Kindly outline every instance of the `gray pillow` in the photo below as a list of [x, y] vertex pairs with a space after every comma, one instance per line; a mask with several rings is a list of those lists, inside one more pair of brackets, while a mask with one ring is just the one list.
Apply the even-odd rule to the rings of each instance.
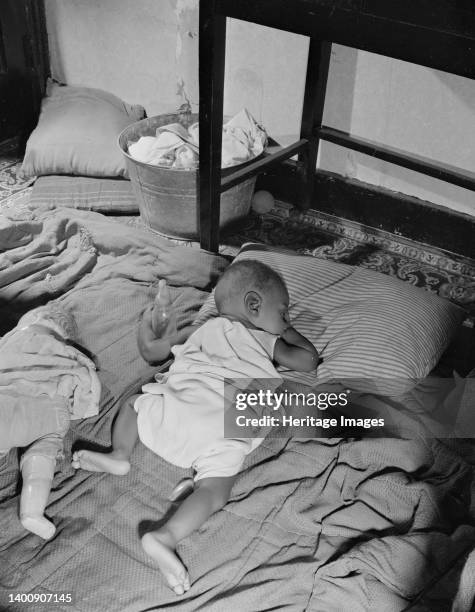
[[125, 161], [117, 143], [117, 137], [126, 126], [145, 117], [145, 109], [138, 105], [129, 105], [110, 93], [98, 89], [61, 85], [49, 80], [46, 95], [43, 100], [38, 125], [29, 137], [21, 170], [23, 176], [36, 176], [52, 174], [60, 174], [105, 177], [127, 176]]

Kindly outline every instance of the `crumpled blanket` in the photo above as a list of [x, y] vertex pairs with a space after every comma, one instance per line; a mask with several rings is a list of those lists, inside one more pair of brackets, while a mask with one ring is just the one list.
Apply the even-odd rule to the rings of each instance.
[[[179, 123], [175, 123], [157, 128], [155, 136], [143, 136], [136, 142], [129, 145], [128, 152], [135, 159], [143, 163], [180, 169], [197, 169], [199, 162], [199, 123], [194, 123], [187, 129]], [[267, 142], [267, 136], [265, 130], [259, 126], [247, 109], [243, 109], [223, 125], [222, 146], [222, 164], [223, 168], [243, 163], [260, 155], [263, 151]]]
[[65, 311], [52, 304], [34, 309], [23, 316], [16, 327], [0, 339], [0, 441], [0, 448], [25, 446], [45, 435], [54, 433], [58, 412], [67, 411], [70, 419], [84, 419], [98, 414], [101, 389], [94, 362], [68, 341], [74, 330], [74, 324]]
[[[140, 546], [140, 534], [172, 510], [169, 495], [189, 471], [173, 466], [138, 443], [133, 451], [131, 471], [125, 478], [73, 469], [70, 458], [73, 445], [84, 442], [110, 446], [111, 424], [123, 399], [152, 379], [158, 368], [147, 365], [137, 352], [136, 327], [139, 315], [155, 298], [158, 279], [166, 278], [177, 314], [178, 329], [191, 322], [228, 261], [202, 250], [170, 244], [152, 232], [115, 222], [97, 213], [67, 209], [36, 211], [30, 220], [0, 220], [0, 326], [17, 325], [16, 313], [53, 299], [74, 315], [78, 330], [78, 343], [94, 356], [102, 386], [101, 411], [95, 418], [73, 421], [65, 439], [65, 457], [60, 461], [46, 512], [57, 528], [55, 538], [46, 544], [35, 535], [26, 533], [18, 519], [18, 458], [14, 451], [0, 461], [0, 602], [8, 601], [9, 593], [73, 592], [75, 612], [169, 610], [184, 612], [236, 612], [266, 610], [332, 612], [398, 612], [474, 542], [475, 530], [468, 521], [471, 467], [458, 456], [458, 441], [451, 448], [434, 440], [361, 439], [357, 440], [267, 438], [246, 460], [226, 508], [214, 514], [203, 528], [180, 543], [179, 553], [190, 572], [194, 586], [183, 598], [174, 596]], [[39, 603], [11, 604], [24, 612], [37, 612]]]

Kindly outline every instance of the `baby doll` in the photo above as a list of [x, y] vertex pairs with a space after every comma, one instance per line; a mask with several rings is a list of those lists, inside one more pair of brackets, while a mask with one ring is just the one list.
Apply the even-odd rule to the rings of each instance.
[[87, 418], [98, 413], [100, 394], [100, 384], [93, 362], [68, 342], [75, 336], [75, 324], [71, 315], [53, 303], [33, 310], [23, 316], [16, 327], [0, 339], [0, 456], [8, 453], [11, 448], [25, 448], [20, 463], [22, 478], [22, 488], [20, 500], [20, 521], [26, 529], [45, 539], [51, 538], [55, 532], [55, 526], [43, 516], [51, 488], [57, 458], [62, 454], [64, 437], [68, 430], [71, 419]]

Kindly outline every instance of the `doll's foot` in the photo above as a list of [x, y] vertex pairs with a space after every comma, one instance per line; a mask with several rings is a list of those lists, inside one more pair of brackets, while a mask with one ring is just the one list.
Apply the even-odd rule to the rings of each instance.
[[85, 450], [79, 450], [74, 453], [72, 457], [72, 466], [76, 469], [80, 468], [89, 471], [100, 472], [104, 472], [119, 476], [126, 475], [130, 470], [130, 462], [118, 454], [113, 451], [110, 453], [102, 453]]
[[46, 540], [52, 538], [55, 533], [56, 529], [54, 525], [48, 520], [43, 516], [33, 516], [22, 515], [20, 518], [21, 523], [25, 529], [33, 533]]
[[146, 533], [141, 539], [143, 550], [157, 562], [160, 570], [169, 586], [177, 595], [181, 595], [190, 589], [190, 581], [188, 573], [185, 567], [176, 554], [173, 548], [169, 546], [161, 539], [160, 535], [156, 533]]

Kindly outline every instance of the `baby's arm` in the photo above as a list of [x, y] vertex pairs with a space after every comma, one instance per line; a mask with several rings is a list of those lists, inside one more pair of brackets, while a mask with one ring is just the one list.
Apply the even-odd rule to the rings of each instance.
[[188, 338], [199, 326], [194, 325], [190, 325], [171, 335], [163, 338], [157, 338], [154, 333], [152, 327], [152, 306], [146, 309], [139, 324], [137, 341], [140, 354], [148, 363], [158, 363], [166, 360], [169, 356], [173, 345], [184, 343]]
[[309, 372], [317, 368], [319, 357], [318, 353], [314, 346], [311, 342], [292, 327], [288, 327], [279, 339], [277, 339], [274, 349], [274, 359], [278, 364], [289, 368], [296, 371]]

